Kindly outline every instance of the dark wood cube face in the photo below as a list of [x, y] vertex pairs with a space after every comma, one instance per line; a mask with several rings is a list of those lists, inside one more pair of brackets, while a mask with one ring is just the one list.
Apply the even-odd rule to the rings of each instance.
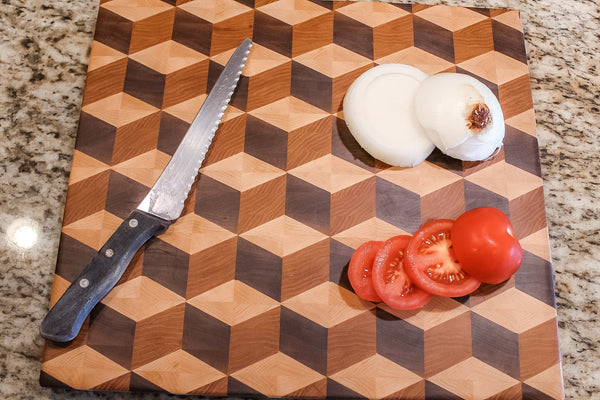
[[429, 21], [415, 16], [414, 22], [415, 36], [415, 47], [419, 48], [450, 62], [454, 63], [454, 45], [452, 32]]
[[[173, 40], [206, 55], [210, 55], [211, 48], [212, 32], [213, 25], [209, 22], [181, 9], [177, 9], [175, 12], [175, 18], [174, 27], [172, 35]], [[193, 31], [199, 33], [194, 35], [188, 33]]]
[[101, 7], [99, 10], [98, 20], [94, 39], [120, 52], [127, 54], [129, 49], [133, 27], [133, 22], [124, 17], [105, 8]]
[[292, 67], [292, 80], [291, 91], [293, 96], [300, 99], [308, 102], [326, 111], [332, 112], [331, 104], [333, 95], [332, 94], [333, 79], [325, 75], [298, 62], [293, 62]]
[[161, 107], [162, 103], [165, 86], [165, 75], [155, 70], [133, 60], [128, 61], [127, 70], [124, 87], [123, 91], [156, 107]]
[[[48, 342], [44, 352], [41, 381], [46, 386], [108, 391], [146, 390], [198, 395], [303, 398], [561, 398], [562, 391], [554, 299], [540, 166], [522, 28], [517, 11], [438, 6], [315, 0], [113, 0], [101, 3], [64, 214], [52, 300], [52, 304], [150, 188], [172, 156], [236, 47], [248, 36], [255, 44], [178, 221], [138, 252], [113, 291], [95, 308], [75, 341], [61, 346]], [[427, 160], [415, 168], [394, 168], [373, 158], [356, 143], [344, 120], [343, 97], [354, 79], [375, 65], [394, 62], [413, 65], [429, 74], [455, 71], [476, 77], [498, 95], [507, 125], [503, 150], [486, 162], [461, 162], [434, 151]], [[466, 298], [435, 298], [421, 310], [403, 311], [362, 300], [355, 295], [346, 272], [354, 250], [366, 241], [413, 233], [425, 222], [439, 218], [455, 218], [465, 210], [490, 205], [509, 215], [524, 250], [523, 265], [513, 277], [499, 285], [484, 285]]]
[[289, 25], [282, 21], [263, 12], [256, 11], [254, 22], [258, 28], [253, 38], [254, 41], [262, 45], [288, 57], [292, 57], [292, 48], [293, 26]]

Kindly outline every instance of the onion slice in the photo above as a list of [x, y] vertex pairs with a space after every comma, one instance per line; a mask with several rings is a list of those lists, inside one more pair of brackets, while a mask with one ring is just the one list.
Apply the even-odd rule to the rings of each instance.
[[343, 102], [344, 118], [350, 131], [361, 147], [374, 157], [388, 164], [403, 167], [415, 166], [425, 160], [436, 146], [425, 133], [414, 111], [414, 97], [420, 85], [429, 75], [418, 69], [404, 64], [383, 64], [368, 70], [353, 82], [347, 92]]

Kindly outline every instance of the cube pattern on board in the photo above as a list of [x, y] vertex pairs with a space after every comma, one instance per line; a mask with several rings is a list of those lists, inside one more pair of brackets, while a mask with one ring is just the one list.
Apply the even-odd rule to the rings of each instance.
[[[55, 302], [95, 252], [145, 195], [171, 157], [232, 52], [248, 36], [255, 41], [240, 82], [180, 218], [162, 235], [149, 241], [138, 253], [115, 288], [95, 308], [75, 340], [65, 345], [46, 343], [40, 382], [46, 386], [115, 391], [153, 390], [182, 394], [324, 398], [500, 398], [561, 399], [563, 394], [552, 277], [536, 131], [519, 11], [384, 3], [307, 0], [110, 0], [101, 2], [70, 179], [51, 304]], [[486, 162], [460, 162], [436, 152], [415, 168], [394, 168], [372, 159], [353, 139], [344, 122], [342, 99], [352, 80], [373, 66], [393, 62], [410, 64], [431, 74], [449, 70], [476, 76], [499, 96], [508, 129], [502, 152]], [[421, 310], [401, 311], [362, 300], [354, 294], [345, 275], [352, 252], [364, 241], [412, 233], [423, 223], [434, 218], [455, 218], [467, 209], [493, 205], [509, 215], [524, 249], [523, 265], [511, 279], [501, 285], [484, 285], [467, 298], [435, 298]]]

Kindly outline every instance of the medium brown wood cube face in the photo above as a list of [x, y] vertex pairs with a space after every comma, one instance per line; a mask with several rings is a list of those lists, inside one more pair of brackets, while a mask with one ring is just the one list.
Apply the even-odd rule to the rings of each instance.
[[253, 11], [249, 11], [225, 21], [213, 24], [213, 29], [210, 55], [216, 55], [222, 53], [222, 52], [238, 46], [244, 39], [252, 37], [253, 17]]
[[410, 47], [414, 45], [414, 35], [412, 21], [412, 16], [407, 15], [397, 19], [373, 28], [373, 58], [378, 59]]
[[[240, 232], [245, 232], [257, 227], [273, 219], [284, 215], [285, 211], [285, 193], [286, 179], [284, 175], [269, 182], [259, 185], [241, 193], [240, 202], [240, 215], [238, 228]], [[258, 209], [262, 211], [259, 213], [254, 211]]]
[[333, 29], [332, 25], [333, 17], [333, 13], [327, 13], [316, 17], [308, 21], [297, 24], [293, 28], [292, 53], [292, 57], [294, 57], [312, 50], [319, 48], [332, 42], [333, 38]]
[[331, 115], [289, 132], [287, 152], [289, 156], [287, 162], [287, 169], [292, 169], [325, 155], [330, 154], [331, 150], [331, 126], [333, 118]]
[[133, 158], [156, 148], [158, 139], [160, 123], [160, 113], [157, 112], [146, 117], [118, 128], [115, 135], [115, 149], [113, 152], [112, 163], [117, 164]]
[[[533, 107], [533, 102], [531, 96], [525, 96], [524, 94], [530, 92], [531, 88], [529, 78], [526, 74], [520, 77], [505, 83], [498, 87], [498, 96], [502, 105], [505, 118], [509, 118], [519, 114]], [[515, 99], [511, 103], [506, 100], [510, 98]]]
[[123, 87], [127, 65], [127, 57], [126, 55], [99, 42], [95, 41], [90, 56], [85, 90], [84, 94], [83, 105], [89, 104], [101, 99], [120, 92]]
[[132, 53], [142, 50], [170, 39], [173, 28], [173, 22], [175, 9], [169, 10], [139, 21], [134, 21], [130, 46], [129, 52]]
[[249, 93], [247, 100], [246, 110], [250, 111], [265, 105], [289, 95], [291, 90], [290, 76], [291, 74], [291, 61], [274, 68], [249, 77], [248, 89]]
[[244, 145], [244, 137], [243, 132], [245, 132], [246, 126], [247, 115], [239, 110], [230, 107], [226, 112], [219, 127], [219, 134], [214, 137], [213, 142], [202, 165], [209, 165], [227, 158], [239, 153], [243, 151]]
[[[126, 60], [122, 60], [109, 65], [108, 65], [97, 70], [88, 72], [86, 83], [86, 90], [84, 97], [83, 104], [88, 104], [113, 94], [119, 93], [122, 89], [125, 76], [126, 66], [127, 65]], [[104, 74], [108, 72], [111, 79], [106, 79]]]
[[472, 58], [489, 52], [494, 50], [494, 41], [491, 32], [491, 20], [485, 20], [454, 32], [455, 56], [455, 62], [459, 63]]
[[209, 60], [205, 60], [167, 75], [165, 78], [165, 83], [163, 101], [163, 107], [168, 107], [183, 102], [196, 96], [200, 93], [206, 92], [206, 81], [208, 73]]
[[[365, 180], [356, 185], [341, 190], [335, 193], [331, 196], [332, 207], [336, 212], [331, 214], [331, 234], [334, 235], [339, 233], [356, 225], [358, 221], [363, 221], [375, 217], [376, 213], [376, 199], [375, 184], [376, 180], [374, 177]], [[363, 196], [365, 192], [371, 193], [367, 196]]]

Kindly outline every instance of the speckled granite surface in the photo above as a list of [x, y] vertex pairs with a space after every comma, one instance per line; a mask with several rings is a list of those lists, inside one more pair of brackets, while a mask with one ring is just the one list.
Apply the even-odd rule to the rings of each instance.
[[[57, 0], [53, 2], [1, 0], [0, 12], [0, 184], [0, 399], [120, 398], [125, 399], [168, 398], [172, 396], [153, 394], [108, 394], [55, 391], [39, 387], [38, 380], [43, 341], [39, 335], [39, 325], [47, 309], [55, 262], [70, 164], [76, 133], [85, 74], [98, 6], [98, 0]], [[600, 149], [600, 7], [596, 0], [578, 1], [555, 0], [433, 1], [421, 3], [519, 8], [525, 32], [543, 170], [549, 231], [554, 268], [566, 398], [600, 398], [600, 363], [598, 318], [600, 294], [600, 199], [599, 191]], [[18, 248], [10, 239], [17, 223], [28, 223], [37, 231], [38, 241], [29, 249]]]

